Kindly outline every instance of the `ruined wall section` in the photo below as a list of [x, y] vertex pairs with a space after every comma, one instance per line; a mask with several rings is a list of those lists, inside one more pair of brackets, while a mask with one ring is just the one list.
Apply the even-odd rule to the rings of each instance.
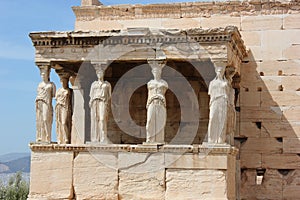
[[238, 112], [238, 123], [236, 137], [236, 143], [240, 150], [239, 156], [241, 173], [240, 194], [242, 199], [294, 199], [300, 195], [300, 93], [300, 1], [264, 1], [254, 1], [214, 2], [204, 3], [200, 2], [158, 5], [134, 6], [130, 5], [106, 7], [78, 7], [72, 8], [77, 16], [76, 25], [76, 30], [104, 30], [121, 29], [135, 27], [164, 28], [173, 28], [184, 29], [201, 27], [206, 28], [222, 27], [233, 25], [238, 27], [249, 53], [241, 68], [241, 77], [240, 90], [237, 108]]
[[[266, 16], [292, 14], [299, 13], [299, 3], [297, 0], [287, 1], [265, 1], [252, 0], [248, 1], [231, 1], [195, 2], [173, 3], [164, 4], [134, 5], [122, 5], [108, 6], [102, 5], [98, 6], [94, 3], [85, 3], [77, 7], [73, 7], [73, 10], [76, 16], [75, 30], [97, 31], [100, 30], [117, 30], [129, 28], [143, 27], [152, 28], [175, 28], [186, 29], [204, 27], [225, 27], [227, 24], [241, 26], [241, 18], [248, 16], [257, 16], [261, 15]], [[260, 21], [256, 21], [256, 26], [263, 26], [263, 22]], [[212, 20], [210, 19], [215, 19], [216, 23], [211, 24]], [[263, 20], [271, 20], [268, 16]], [[290, 22], [296, 19], [290, 18]]]
[[[300, 33], [299, 14], [290, 11], [269, 15], [259, 14], [252, 16], [241, 16], [241, 23], [240, 27], [242, 36], [249, 51], [248, 57], [241, 68], [240, 113], [240, 120], [238, 137], [243, 138], [240, 140], [241, 190], [241, 197], [245, 199], [257, 198], [258, 199], [296, 199], [300, 194], [299, 179], [300, 159], [299, 155], [300, 151], [300, 82], [300, 41], [298, 36]], [[258, 182], [261, 177], [263, 182]]]

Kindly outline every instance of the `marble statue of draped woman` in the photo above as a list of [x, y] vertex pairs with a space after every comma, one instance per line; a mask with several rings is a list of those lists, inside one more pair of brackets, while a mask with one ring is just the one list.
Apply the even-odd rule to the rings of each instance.
[[58, 144], [66, 144], [70, 143], [71, 131], [71, 127], [72, 107], [72, 92], [70, 88], [68, 86], [68, 79], [65, 78], [61, 80], [62, 84], [62, 88], [58, 89], [55, 96], [56, 100], [56, 105], [55, 109], [56, 113], [56, 128], [57, 140]]
[[228, 97], [228, 104], [227, 123], [227, 139], [226, 139], [229, 144], [234, 145], [234, 134], [236, 127], [236, 119], [235, 100], [235, 90], [232, 86], [232, 79], [235, 73], [236, 72], [229, 69], [227, 71], [226, 69], [225, 75], [226, 79], [227, 79], [230, 86]]
[[168, 86], [167, 82], [161, 79], [161, 69], [153, 69], [152, 72], [154, 76], [154, 79], [148, 82], [147, 86], [148, 88], [148, 96], [146, 108], [147, 108], [147, 115], [146, 132], [147, 136], [146, 141], [148, 143], [163, 143], [164, 141], [164, 131], [166, 123], [167, 116], [166, 107], [166, 101], [165, 94], [168, 88]]
[[102, 70], [97, 71], [98, 81], [93, 82], [90, 92], [90, 103], [89, 103], [91, 111], [91, 141], [93, 142], [108, 143], [107, 132], [107, 125], [109, 109], [111, 97], [111, 86], [109, 82], [105, 81], [104, 80], [104, 71]]
[[216, 72], [217, 74], [216, 78], [210, 82], [208, 94], [210, 95], [210, 107], [209, 105], [210, 111], [209, 115], [208, 138], [208, 143], [211, 143], [222, 144], [226, 143], [227, 123], [229, 103], [230, 100], [228, 95], [232, 91], [229, 83], [227, 79], [225, 78], [224, 73], [224, 69], [222, 68], [217, 68]]
[[53, 112], [52, 99], [54, 98], [56, 90], [55, 84], [49, 81], [49, 76], [45, 73], [41, 73], [41, 76], [43, 81], [38, 85], [36, 101], [35, 100], [36, 108], [36, 124], [37, 132], [36, 141], [39, 142], [47, 142], [47, 143], [51, 142], [51, 131], [53, 120]]

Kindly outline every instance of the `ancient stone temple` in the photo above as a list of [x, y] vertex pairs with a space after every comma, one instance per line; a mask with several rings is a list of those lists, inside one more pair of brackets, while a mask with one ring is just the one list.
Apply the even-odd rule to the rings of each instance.
[[[96, 0], [82, 0], [81, 6], [72, 8], [76, 16], [75, 30], [70, 32], [35, 32], [29, 34], [35, 48], [35, 63], [40, 70], [41, 82], [37, 87], [36, 108], [36, 141], [31, 143], [31, 165], [30, 200], [51, 199], [148, 199], [154, 200], [211, 199], [216, 200], [231, 199], [299, 199], [300, 193], [300, 53], [300, 3], [296, 0], [280, 2], [245, 1], [203, 2], [163, 4], [106, 6]], [[51, 76], [59, 75], [62, 84], [53, 84]]]

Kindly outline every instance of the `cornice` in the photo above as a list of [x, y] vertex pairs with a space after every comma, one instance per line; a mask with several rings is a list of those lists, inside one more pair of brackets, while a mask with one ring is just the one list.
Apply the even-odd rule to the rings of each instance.
[[79, 48], [92, 48], [97, 45], [109, 46], [122, 45], [133, 45], [154, 46], [158, 43], [165, 44], [192, 43], [206, 44], [207, 45], [220, 43], [221, 44], [231, 43], [241, 59], [246, 55], [246, 48], [239, 32], [237, 28], [233, 26], [229, 26], [224, 28], [202, 29], [200, 28], [183, 30], [175, 29], [162, 29], [134, 28], [122, 30], [85, 32], [35, 32], [30, 34], [33, 44], [37, 48], [62, 48], [66, 47]]
[[140, 5], [127, 5], [105, 6], [104, 5], [96, 6], [72, 7], [78, 21], [90, 21], [95, 19], [106, 20], [122, 20], [154, 18], [185, 18], [208, 17], [217, 14], [236, 16], [259, 15], [261, 14], [266, 15], [280, 14], [295, 13], [300, 13], [300, 2], [296, 0], [277, 1], [248, 0], [250, 1], [229, 1], [197, 2], [175, 3]]
[[211, 155], [212, 154], [224, 154], [237, 155], [238, 149], [234, 147], [227, 145], [213, 145], [209, 146], [205, 145], [129, 145], [123, 144], [97, 145], [93, 144], [77, 145], [72, 145], [68, 144], [64, 145], [54, 144], [48, 144], [30, 143], [29, 146], [33, 152], [109, 152], [113, 153], [122, 152], [148, 153], [158, 153], [156, 152], [165, 153], [187, 153]]

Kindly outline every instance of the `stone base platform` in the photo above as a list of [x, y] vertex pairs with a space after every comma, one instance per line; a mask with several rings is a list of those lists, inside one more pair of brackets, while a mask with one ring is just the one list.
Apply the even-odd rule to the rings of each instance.
[[31, 143], [30, 147], [32, 151], [31, 164], [31, 175], [29, 200], [56, 199], [95, 199], [117, 200], [121, 199], [158, 200], [206, 199], [223, 200], [227, 199], [236, 200], [236, 192], [235, 188], [236, 181], [235, 174], [237, 149], [229, 146], [174, 145], [76, 145], [39, 144]]

